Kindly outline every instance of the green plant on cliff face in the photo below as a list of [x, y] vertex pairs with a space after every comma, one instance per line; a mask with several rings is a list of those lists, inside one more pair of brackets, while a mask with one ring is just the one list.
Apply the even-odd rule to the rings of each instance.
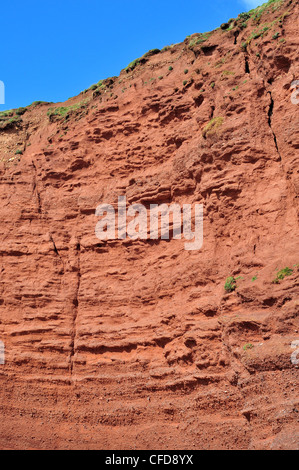
[[238, 18], [241, 20], [246, 21], [250, 18], [250, 14], [246, 12], [239, 14]]
[[216, 133], [217, 133], [218, 130], [222, 125], [224, 121], [224, 118], [222, 117], [215, 117], [217, 118], [213, 118], [204, 128], [203, 127], [202, 134], [204, 138], [211, 136]]
[[237, 281], [235, 277], [231, 276], [226, 279], [225, 285], [224, 287], [225, 291], [229, 293], [235, 291], [237, 287], [236, 281]]
[[248, 343], [243, 346], [243, 350], [246, 351], [254, 348], [253, 344], [249, 343]]
[[22, 155], [23, 153], [23, 151], [19, 149], [17, 151], [16, 149], [15, 155]]
[[293, 274], [293, 269], [286, 267], [278, 272], [276, 277], [273, 281], [273, 284], [279, 284], [282, 279], [283, 281], [285, 277], [290, 276]]

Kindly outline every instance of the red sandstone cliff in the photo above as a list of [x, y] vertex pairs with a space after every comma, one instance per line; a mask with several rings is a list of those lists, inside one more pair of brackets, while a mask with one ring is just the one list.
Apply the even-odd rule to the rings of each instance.
[[[298, 116], [299, 105], [291, 102], [291, 84], [299, 78], [298, 55], [298, 1], [277, 1], [206, 35], [193, 35], [182, 43], [146, 55], [116, 77], [104, 81], [63, 104], [38, 104], [0, 117], [1, 276], [0, 281], [0, 339], [5, 343], [6, 363], [0, 366], [0, 444], [1, 448], [168, 449], [294, 449], [299, 447], [299, 427], [298, 366], [291, 362], [292, 342], [299, 339], [298, 200], [299, 191], [298, 152], [299, 147]], [[204, 244], [201, 251], [185, 252], [183, 241], [100, 241], [95, 237], [96, 207], [103, 202], [116, 204], [118, 196], [125, 194], [129, 203], [202, 203], [204, 207]], [[228, 275], [237, 278], [237, 289], [229, 293], [223, 288]], [[273, 283], [279, 271], [288, 267], [288, 276]]]

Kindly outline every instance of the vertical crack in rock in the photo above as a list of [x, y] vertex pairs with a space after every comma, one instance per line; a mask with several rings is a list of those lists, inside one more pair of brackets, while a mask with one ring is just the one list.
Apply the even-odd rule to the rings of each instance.
[[77, 323], [79, 303], [78, 299], [79, 295], [81, 279], [80, 254], [81, 246], [80, 248], [80, 243], [78, 243], [75, 250], [76, 254], [77, 262], [77, 281], [73, 303], [73, 316], [72, 321], [71, 342], [70, 365], [71, 376], [73, 374], [74, 364], [75, 346], [75, 342], [77, 334]]
[[37, 187], [37, 170], [35, 165], [32, 159], [32, 165], [34, 170], [33, 181], [33, 195], [35, 192], [36, 196], [38, 205], [38, 213], [41, 214], [42, 214], [42, 206], [41, 201], [40, 194]]
[[59, 253], [55, 243], [52, 235], [50, 233], [49, 237], [50, 235], [51, 243], [52, 241], [54, 251], [58, 257], [59, 255], [60, 259], [61, 257]]
[[268, 92], [270, 96], [270, 103], [268, 113], [268, 123], [270, 128], [273, 135], [274, 142], [277, 152], [279, 156], [279, 161], [281, 161], [281, 155], [279, 151], [276, 134], [275, 133], [272, 127], [272, 118], [274, 107], [274, 101], [272, 95], [272, 94], [269, 90]]
[[245, 73], [250, 74], [249, 59], [246, 55], [245, 58]]

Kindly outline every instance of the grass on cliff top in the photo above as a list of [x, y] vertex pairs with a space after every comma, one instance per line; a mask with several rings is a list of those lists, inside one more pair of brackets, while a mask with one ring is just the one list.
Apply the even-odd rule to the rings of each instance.
[[[159, 49], [152, 49], [146, 53], [141, 57], [136, 59], [129, 64], [125, 69], [125, 70], [128, 74], [129, 72], [134, 70], [140, 63], [145, 63], [149, 57], [160, 53], [162, 51]], [[165, 51], [165, 48], [164, 49]]]
[[2, 130], [7, 129], [14, 126], [14, 125], [22, 122], [22, 120], [20, 116], [26, 112], [26, 108], [20, 108], [16, 110], [11, 110], [0, 112], [0, 129]]
[[52, 103], [41, 101], [36, 101], [26, 107], [22, 107], [15, 109], [0, 112], [0, 126], [2, 129], [10, 125], [11, 124], [16, 123], [21, 121], [20, 116], [24, 115], [30, 108], [34, 108], [40, 105], [47, 105], [52, 104]]
[[55, 116], [56, 118], [57, 119], [67, 119], [70, 114], [80, 109], [86, 108], [86, 106], [88, 102], [88, 100], [84, 100], [79, 103], [69, 106], [60, 107], [54, 108], [49, 108], [47, 115], [51, 121]]
[[260, 19], [263, 14], [266, 10], [271, 11], [267, 9], [272, 6], [272, 10], [273, 12], [277, 10], [284, 1], [285, 0], [269, 0], [269, 1], [256, 8], [249, 11], [248, 13], [253, 20], [256, 21]]

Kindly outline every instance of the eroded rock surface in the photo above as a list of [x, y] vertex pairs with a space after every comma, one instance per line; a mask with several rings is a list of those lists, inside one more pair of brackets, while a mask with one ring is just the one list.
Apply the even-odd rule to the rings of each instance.
[[[298, 2], [284, 1], [269, 5], [261, 15], [230, 23], [206, 36], [196, 35], [159, 53], [147, 54], [139, 63], [62, 105], [35, 104], [13, 122], [4, 121], [0, 134], [1, 161], [0, 176], [1, 218], [0, 339], [5, 343], [6, 365], [0, 365], [1, 414], [0, 441], [1, 448], [170, 449], [298, 449], [299, 427], [298, 365], [291, 363], [292, 343], [299, 339], [299, 284], [298, 221], [299, 170], [298, 106], [291, 101], [292, 83], [299, 78], [298, 55]], [[95, 237], [96, 207], [103, 202], [116, 205], [119, 195], [126, 195], [128, 204], [197, 203], [204, 204], [204, 245], [200, 251], [185, 251], [183, 240], [134, 241], [129, 239], [101, 242]], [[237, 290], [225, 293], [224, 286], [227, 276], [237, 277]], [[273, 284], [278, 272], [288, 266], [293, 273]], [[60, 106], [71, 107], [65, 112], [54, 110]]]

